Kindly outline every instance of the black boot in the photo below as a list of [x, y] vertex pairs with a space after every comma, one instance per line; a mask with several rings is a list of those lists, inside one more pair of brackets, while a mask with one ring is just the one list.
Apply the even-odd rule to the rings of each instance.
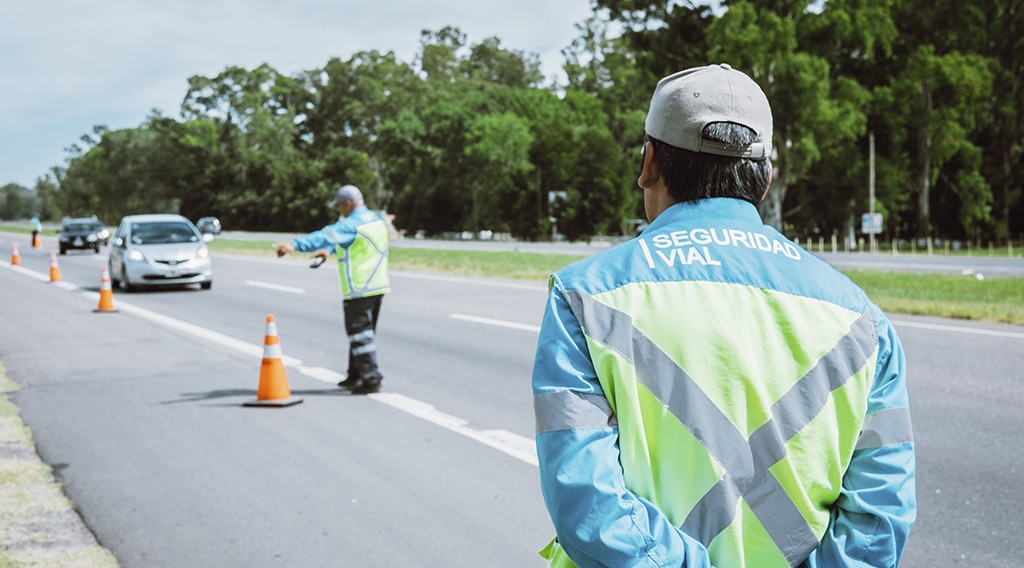
[[357, 377], [352, 376], [348, 376], [346, 379], [336, 384], [341, 388], [350, 390], [360, 385], [362, 381]]
[[380, 392], [382, 380], [378, 378], [379, 379], [365, 380], [361, 381], [357, 386], [350, 388], [350, 392], [355, 395], [362, 395]]

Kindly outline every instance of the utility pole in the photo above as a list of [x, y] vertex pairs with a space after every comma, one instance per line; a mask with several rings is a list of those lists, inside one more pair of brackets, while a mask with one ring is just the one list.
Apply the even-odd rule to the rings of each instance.
[[[875, 211], [875, 144], [873, 132], [869, 132], [869, 211], [873, 220]], [[872, 254], [876, 252], [876, 245], [874, 232], [869, 233], [869, 250]]]

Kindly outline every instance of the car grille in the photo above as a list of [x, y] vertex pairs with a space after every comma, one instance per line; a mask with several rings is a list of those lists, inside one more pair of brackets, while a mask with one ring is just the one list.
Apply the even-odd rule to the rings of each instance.
[[142, 277], [146, 280], [152, 281], [163, 280], [172, 280], [187, 279], [197, 277], [201, 274], [197, 272], [191, 272], [187, 273], [178, 273], [173, 275], [151, 274], [147, 274]]

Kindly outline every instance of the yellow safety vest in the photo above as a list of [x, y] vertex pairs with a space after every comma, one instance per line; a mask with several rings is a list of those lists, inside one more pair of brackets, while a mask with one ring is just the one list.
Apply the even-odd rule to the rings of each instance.
[[343, 299], [348, 300], [384, 294], [390, 292], [388, 269], [389, 231], [385, 222], [380, 219], [358, 226], [355, 240], [346, 248], [339, 245], [335, 247], [339, 258], [339, 272]]

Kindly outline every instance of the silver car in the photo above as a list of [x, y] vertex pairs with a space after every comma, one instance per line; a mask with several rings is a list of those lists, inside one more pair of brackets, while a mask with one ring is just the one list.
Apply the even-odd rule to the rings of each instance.
[[109, 257], [109, 271], [111, 280], [127, 292], [143, 286], [154, 286], [199, 284], [202, 289], [210, 289], [213, 282], [212, 260], [206, 244], [214, 239], [213, 235], [200, 233], [194, 224], [183, 216], [172, 214], [146, 214], [127, 216], [122, 219], [112, 239]]

